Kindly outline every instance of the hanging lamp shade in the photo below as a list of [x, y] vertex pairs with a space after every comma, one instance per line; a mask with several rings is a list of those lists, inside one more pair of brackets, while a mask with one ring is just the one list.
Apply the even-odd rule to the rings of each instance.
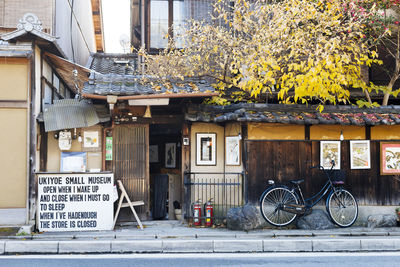
[[146, 118], [151, 118], [151, 109], [149, 105], [146, 107], [146, 109], [145, 113], [143, 117]]

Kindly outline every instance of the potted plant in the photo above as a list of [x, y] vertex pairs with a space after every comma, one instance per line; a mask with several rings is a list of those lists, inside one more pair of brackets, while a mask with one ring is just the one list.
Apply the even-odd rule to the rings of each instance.
[[175, 216], [177, 220], [181, 220], [182, 216], [182, 212], [180, 203], [178, 201], [174, 201], [173, 203], [174, 207]]

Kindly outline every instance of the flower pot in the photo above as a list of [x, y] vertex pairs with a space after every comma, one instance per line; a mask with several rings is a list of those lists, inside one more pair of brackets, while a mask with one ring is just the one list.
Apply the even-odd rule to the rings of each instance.
[[180, 209], [174, 209], [176, 219], [179, 220], [181, 220], [182, 216], [182, 210]]

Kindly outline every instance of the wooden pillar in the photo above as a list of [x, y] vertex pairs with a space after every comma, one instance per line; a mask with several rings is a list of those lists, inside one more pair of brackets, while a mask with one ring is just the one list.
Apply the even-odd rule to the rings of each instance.
[[243, 174], [243, 178], [242, 176], [243, 181], [243, 185], [242, 186], [244, 203], [242, 204], [247, 204], [248, 202], [248, 185], [249, 187], [248, 180], [248, 153], [247, 141], [248, 139], [248, 131], [247, 124], [245, 124], [241, 126], [241, 131], [242, 141], [241, 139], [242, 145], [242, 153], [241, 158], [242, 156]]
[[[188, 174], [190, 171], [190, 152], [191, 148], [190, 135], [190, 127], [191, 126], [186, 123], [184, 123], [182, 127], [182, 145], [181, 166], [182, 188], [183, 188], [182, 193], [181, 200], [182, 198], [182, 219], [184, 219], [188, 214], [186, 213], [190, 212], [190, 203], [191, 195], [190, 186], [185, 186], [185, 182], [188, 182], [190, 179], [190, 174]], [[184, 145], [184, 144], [183, 140], [187, 138], [189, 141], [189, 145]]]
[[42, 122], [40, 125], [40, 145], [39, 149], [40, 157], [40, 172], [46, 172], [47, 170], [47, 161], [48, 143], [48, 134], [45, 132], [44, 125]]

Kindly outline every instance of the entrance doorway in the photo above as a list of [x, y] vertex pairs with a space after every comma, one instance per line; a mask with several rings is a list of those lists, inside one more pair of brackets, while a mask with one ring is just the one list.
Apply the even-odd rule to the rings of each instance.
[[[121, 180], [128, 194], [131, 201], [144, 201], [145, 205], [137, 208], [136, 211], [139, 217], [143, 220], [147, 219], [149, 214], [149, 194], [148, 190], [149, 186], [149, 177], [148, 173], [149, 165], [147, 158], [148, 139], [149, 125], [145, 124], [122, 124], [120, 125], [116, 125], [113, 131], [113, 166], [114, 178], [117, 180]], [[124, 218], [124, 213], [128, 212], [130, 220], [131, 218], [131, 213], [125, 208], [121, 217]]]
[[150, 183], [150, 209], [151, 217], [155, 220], [176, 219], [175, 212], [175, 208], [179, 208], [182, 202], [181, 197], [182, 188], [181, 167], [181, 146], [182, 135], [181, 133], [182, 125], [178, 124], [157, 124], [153, 125], [150, 125], [149, 142]]

